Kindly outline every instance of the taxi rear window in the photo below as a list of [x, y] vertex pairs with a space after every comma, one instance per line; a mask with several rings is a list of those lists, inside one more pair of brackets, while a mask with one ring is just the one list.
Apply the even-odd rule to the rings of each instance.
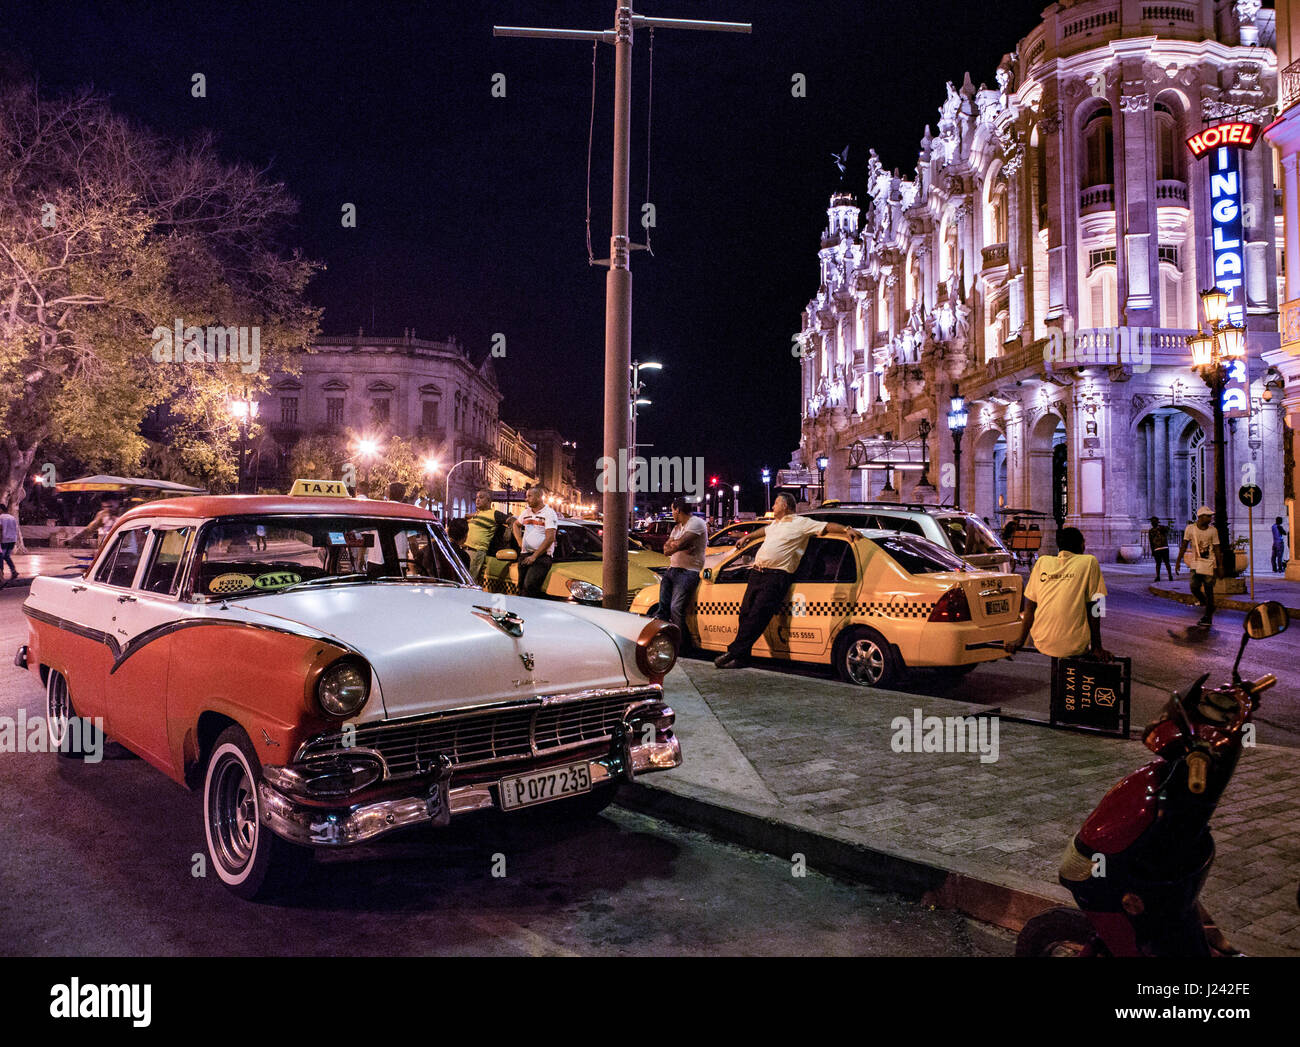
[[904, 535], [879, 536], [873, 541], [911, 574], [924, 574], [957, 571], [968, 571], [972, 569], [966, 562], [939, 546], [927, 540]]

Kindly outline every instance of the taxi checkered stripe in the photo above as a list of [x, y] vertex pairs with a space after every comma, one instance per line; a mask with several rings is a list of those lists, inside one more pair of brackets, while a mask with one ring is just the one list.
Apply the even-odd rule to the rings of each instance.
[[[853, 615], [865, 617], [885, 617], [897, 619], [928, 618], [934, 609], [935, 602], [918, 602], [892, 603], [885, 601], [860, 602], [846, 600], [827, 601], [785, 602], [778, 614], [793, 617], [827, 616], [842, 617]], [[739, 601], [717, 601], [705, 600], [697, 602], [696, 613], [700, 615], [739, 615], [741, 605]]]

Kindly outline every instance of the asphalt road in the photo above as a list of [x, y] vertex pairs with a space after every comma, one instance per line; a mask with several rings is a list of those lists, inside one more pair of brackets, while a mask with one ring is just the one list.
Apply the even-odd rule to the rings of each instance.
[[[0, 753], [0, 953], [13, 956], [60, 955], [840, 955], [933, 956], [1011, 955], [1012, 937], [951, 912], [933, 911], [901, 897], [834, 880], [810, 870], [796, 877], [794, 861], [748, 851], [617, 808], [579, 823], [556, 819], [541, 808], [510, 819], [491, 813], [462, 819], [444, 832], [413, 831], [363, 848], [321, 857], [290, 903], [253, 904], [234, 899], [206, 869], [200, 800], [140, 760], [122, 754], [91, 765], [39, 753]], [[25, 673], [10, 667], [11, 654], [26, 633], [19, 608], [25, 591], [0, 592], [0, 716], [40, 715], [44, 698]]]

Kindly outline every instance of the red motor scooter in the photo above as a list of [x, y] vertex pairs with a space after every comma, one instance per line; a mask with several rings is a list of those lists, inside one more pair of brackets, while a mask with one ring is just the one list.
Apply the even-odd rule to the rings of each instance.
[[1197, 900], [1215, 856], [1209, 821], [1241, 755], [1244, 730], [1258, 707], [1260, 694], [1277, 682], [1271, 674], [1254, 681], [1242, 681], [1238, 671], [1247, 641], [1280, 634], [1290, 624], [1285, 607], [1273, 600], [1248, 612], [1231, 684], [1205, 691], [1206, 673], [1183, 698], [1174, 693], [1157, 720], [1146, 728], [1144, 742], [1158, 757], [1111, 788], [1075, 836], [1064, 857], [1058, 879], [1073, 894], [1079, 909], [1054, 908], [1027, 921], [1017, 940], [1016, 956], [1204, 956], [1237, 955]]

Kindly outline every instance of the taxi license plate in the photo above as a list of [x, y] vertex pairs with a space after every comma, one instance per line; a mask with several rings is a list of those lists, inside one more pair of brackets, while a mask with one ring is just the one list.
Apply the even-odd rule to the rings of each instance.
[[1010, 609], [1010, 604], [1008, 599], [998, 599], [994, 600], [986, 600], [985, 609], [986, 616], [993, 616], [1008, 613]]
[[498, 786], [501, 808], [509, 810], [589, 792], [592, 787], [589, 763], [584, 762], [533, 773], [501, 779]]

